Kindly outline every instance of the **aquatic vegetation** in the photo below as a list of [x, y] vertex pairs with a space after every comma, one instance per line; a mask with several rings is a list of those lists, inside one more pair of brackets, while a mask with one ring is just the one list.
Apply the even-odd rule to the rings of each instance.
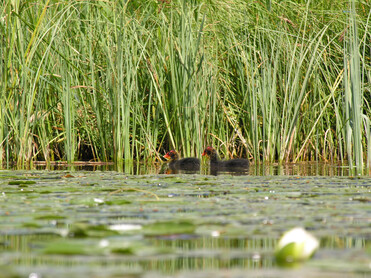
[[316, 238], [301, 227], [297, 227], [290, 230], [284, 233], [277, 244], [275, 254], [276, 259], [280, 265], [293, 265], [297, 263], [303, 262], [313, 256], [315, 252], [319, 246], [319, 242]]
[[6, 1], [0, 2], [0, 122], [0, 167], [15, 162], [22, 168], [35, 161], [113, 161], [119, 168], [124, 160], [159, 161], [168, 149], [177, 149], [185, 157], [199, 157], [206, 146], [213, 145], [224, 158], [243, 157], [255, 162], [337, 161], [359, 167], [371, 165], [370, 98], [371, 71], [370, 50], [370, 1], [337, 1], [323, 0], [309, 1], [180, 0], [82, 1]]
[[[224, 269], [235, 269], [237, 278], [240, 272], [259, 271], [275, 271], [278, 276], [281, 270], [276, 268], [275, 253], [281, 235], [291, 227], [302, 226], [320, 241], [320, 246], [313, 259], [305, 263], [305, 272], [327, 271], [338, 274], [369, 275], [370, 237], [371, 232], [369, 202], [371, 178], [364, 176], [355, 177], [341, 176], [256, 176], [223, 174], [218, 176], [204, 175], [168, 175], [156, 174], [136, 176], [115, 172], [21, 171], [0, 171], [0, 266], [6, 278], [35, 271], [85, 277], [92, 275], [98, 276], [103, 271], [106, 277], [114, 277], [118, 267], [138, 274], [159, 273], [169, 275], [184, 271], [207, 273]], [[19, 180], [34, 182], [26, 185], [10, 183]]]

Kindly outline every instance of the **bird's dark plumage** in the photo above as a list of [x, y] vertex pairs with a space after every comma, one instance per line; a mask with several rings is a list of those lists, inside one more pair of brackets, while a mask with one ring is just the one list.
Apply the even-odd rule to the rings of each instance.
[[204, 151], [202, 155], [208, 157], [210, 160], [210, 167], [216, 169], [223, 171], [239, 171], [246, 170], [249, 166], [249, 161], [246, 159], [235, 159], [227, 160], [223, 161], [219, 160], [219, 157], [215, 149], [211, 147], [207, 147]]
[[176, 151], [175, 150], [171, 150], [163, 157], [170, 160], [169, 164], [169, 168], [172, 170], [183, 170], [196, 171], [200, 169], [200, 160], [197, 158], [192, 157], [180, 159]]

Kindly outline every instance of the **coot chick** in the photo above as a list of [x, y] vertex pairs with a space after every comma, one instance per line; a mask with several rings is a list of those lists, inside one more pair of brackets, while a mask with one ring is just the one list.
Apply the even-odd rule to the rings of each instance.
[[192, 157], [180, 159], [176, 151], [175, 150], [171, 150], [163, 157], [170, 160], [169, 164], [169, 168], [172, 170], [181, 170], [192, 171], [196, 171], [200, 169], [200, 160], [197, 158]]
[[210, 160], [210, 168], [212, 169], [216, 169], [222, 171], [241, 171], [246, 170], [249, 166], [249, 161], [246, 159], [235, 159], [227, 160], [223, 161], [219, 160], [219, 157], [215, 149], [211, 147], [207, 147], [204, 151], [202, 155], [203, 156], [207, 156]]

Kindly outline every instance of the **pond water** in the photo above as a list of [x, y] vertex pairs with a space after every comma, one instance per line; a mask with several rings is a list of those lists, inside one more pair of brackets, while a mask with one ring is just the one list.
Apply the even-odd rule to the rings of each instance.
[[[43, 165], [34, 170], [0, 170], [0, 277], [215, 277], [371, 277], [371, 177], [367, 175], [352, 177], [346, 167], [322, 164], [297, 164], [284, 166], [252, 166], [247, 173], [209, 173], [207, 167], [196, 173], [169, 173], [162, 165], [148, 167], [131, 165], [113, 171], [111, 166], [50, 166], [47, 171]], [[278, 268], [274, 258], [274, 248], [282, 233], [296, 226], [304, 227], [320, 241], [320, 247], [313, 258], [294, 269]]]
[[[287, 164], [283, 165], [275, 164], [263, 165], [265, 164], [255, 165], [251, 165], [245, 175], [255, 175], [259, 176], [274, 175], [289, 175], [312, 176], [349, 176], [350, 172], [349, 167], [345, 165], [337, 165], [325, 163], [311, 162], [303, 162], [305, 163]], [[48, 165], [44, 163], [40, 162], [33, 166], [33, 169], [40, 170], [59, 170], [82, 171], [112, 171], [124, 173], [128, 175], [140, 175], [163, 174], [167, 174], [168, 170], [166, 163], [156, 163], [150, 164], [130, 162], [129, 163], [118, 166], [111, 163], [83, 163], [85, 162], [71, 164], [63, 163], [55, 163]], [[211, 174], [207, 164], [203, 163], [200, 171], [192, 172], [195, 174], [207, 175]], [[371, 175], [371, 170], [364, 170], [364, 175]], [[222, 174], [231, 174], [229, 173], [219, 173]]]

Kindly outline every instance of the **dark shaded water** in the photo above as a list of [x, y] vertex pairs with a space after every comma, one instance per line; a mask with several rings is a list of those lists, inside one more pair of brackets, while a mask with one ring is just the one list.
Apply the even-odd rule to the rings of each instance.
[[[310, 163], [301, 163], [280, 165], [276, 164], [270, 165], [251, 165], [247, 172], [242, 174], [263, 176], [268, 175], [288, 175], [311, 176], [347, 176], [355, 174], [350, 171], [348, 166], [344, 165], [338, 165], [316, 162], [312, 162]], [[33, 165], [31, 169], [42, 170], [59, 170], [82, 171], [115, 171], [124, 173], [130, 175], [141, 175], [162, 174], [166, 174], [166, 172], [170, 172], [167, 168], [167, 163], [155, 163], [151, 164], [141, 163], [130, 162], [120, 165], [115, 165], [111, 163], [103, 164], [105, 163], [96, 163], [86, 164], [82, 163], [68, 164], [55, 164], [49, 165], [41, 164]], [[206, 162], [203, 163], [200, 171], [191, 172], [194, 174], [199, 174], [206, 175], [210, 174], [210, 170]], [[371, 170], [364, 170], [364, 175], [371, 175]]]

